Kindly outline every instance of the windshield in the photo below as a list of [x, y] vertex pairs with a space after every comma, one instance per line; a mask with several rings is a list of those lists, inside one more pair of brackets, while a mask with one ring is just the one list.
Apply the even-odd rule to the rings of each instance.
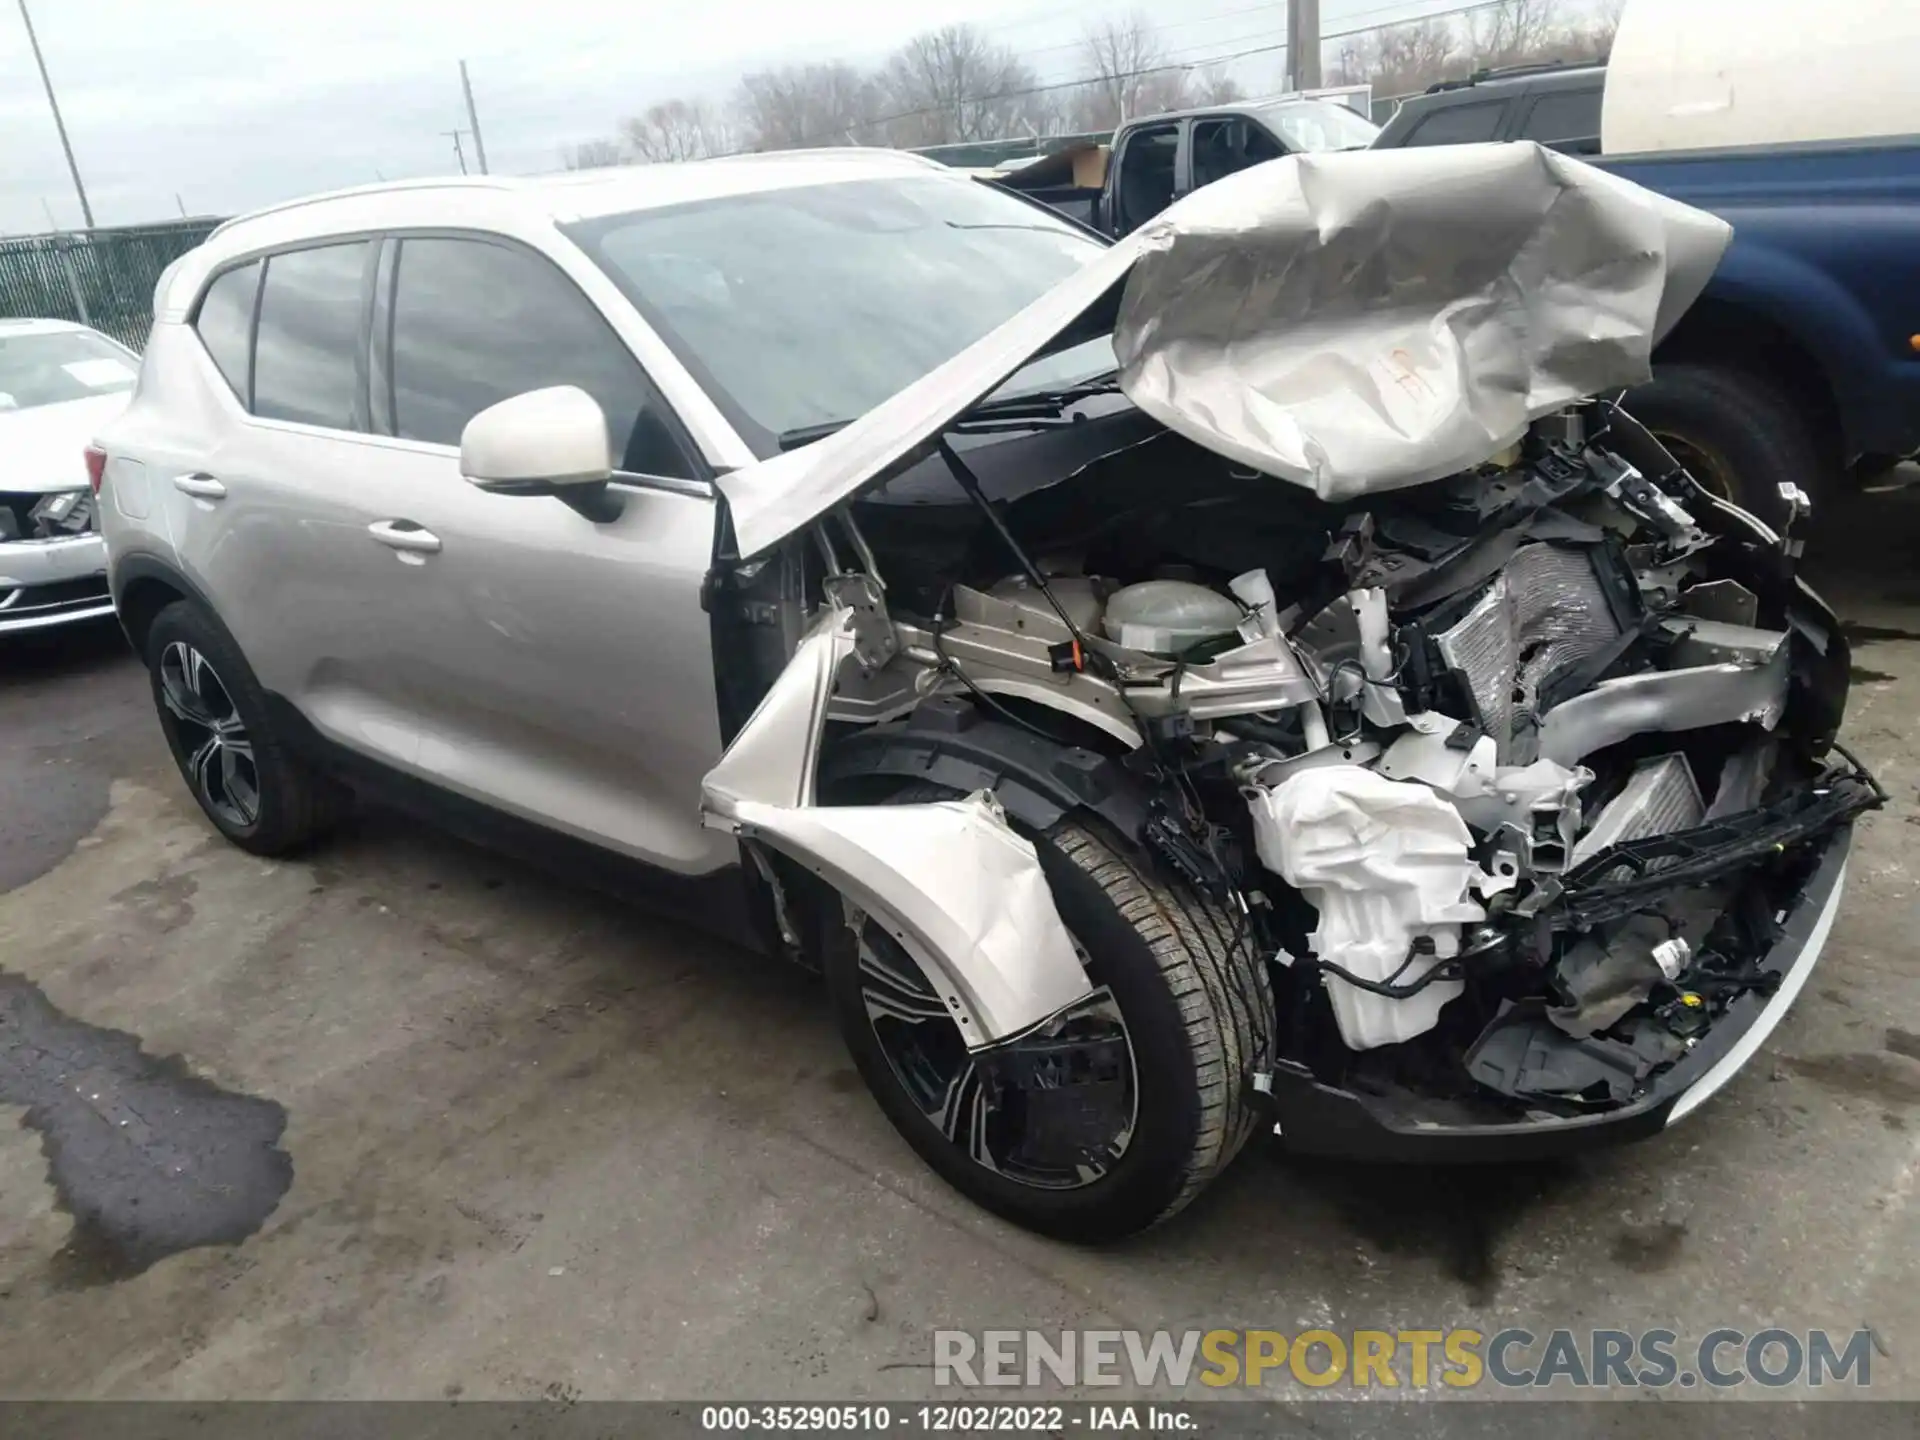
[[1263, 112], [1262, 118], [1281, 138], [1290, 152], [1318, 152], [1369, 147], [1380, 128], [1345, 105], [1328, 101], [1306, 100], [1277, 106]]
[[[1099, 254], [1101, 242], [1033, 205], [977, 183], [930, 175], [796, 187], [604, 218], [565, 227], [652, 323], [757, 453], [772, 454], [782, 433], [855, 419], [973, 343]], [[1114, 368], [1111, 340], [1102, 338], [1036, 362], [1012, 377], [1001, 394], [1019, 394], [1071, 385]]]
[[131, 390], [137, 377], [137, 361], [129, 352], [102, 336], [86, 331], [60, 331], [18, 334], [0, 334], [0, 411], [23, 409]]

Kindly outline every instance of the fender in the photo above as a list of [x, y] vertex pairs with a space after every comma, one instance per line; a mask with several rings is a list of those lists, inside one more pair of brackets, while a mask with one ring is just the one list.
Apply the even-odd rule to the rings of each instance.
[[[1037, 755], [1028, 764], [994, 763], [993, 746], [982, 744], [943, 768], [938, 745], [920, 745], [915, 775], [964, 786], [984, 775], [961, 799], [895, 805], [822, 805], [816, 799], [829, 700], [841, 665], [853, 653], [852, 610], [836, 605], [817, 622], [701, 787], [703, 823], [778, 851], [825, 881], [852, 909], [886, 929], [938, 986], [971, 1051], [983, 1049], [1031, 1030], [1088, 998], [1092, 987], [1056, 908], [1036, 849], [1008, 823], [1002, 800], [988, 793], [997, 780], [1016, 780], [1026, 824], [1063, 810], [1048, 797], [1072, 794], [1070, 779], [1051, 779]], [[888, 774], [904, 750], [873, 746], [871, 774]], [[936, 708], [936, 715], [965, 732], [960, 711]], [[1035, 740], [1039, 749], [1058, 759], [1067, 749]], [[1073, 773], [1071, 764], [1052, 767], [1061, 777]]]

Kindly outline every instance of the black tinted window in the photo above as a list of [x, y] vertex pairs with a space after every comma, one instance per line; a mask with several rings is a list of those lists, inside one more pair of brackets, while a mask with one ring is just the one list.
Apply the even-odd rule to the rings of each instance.
[[1523, 124], [1524, 138], [1586, 153], [1597, 153], [1600, 133], [1602, 92], [1598, 87], [1590, 90], [1543, 94], [1536, 99]]
[[258, 284], [259, 262], [255, 261], [219, 275], [203, 297], [195, 324], [206, 350], [243, 404], [248, 396], [248, 351], [253, 311]]
[[1409, 146], [1416, 146], [1491, 141], [1499, 128], [1504, 104], [1501, 100], [1445, 107], [1435, 111], [1416, 124], [1404, 143]]
[[1120, 163], [1118, 197], [1122, 228], [1128, 230], [1136, 228], [1168, 206], [1173, 200], [1178, 126], [1168, 126], [1137, 132], [1125, 142]]
[[355, 428], [355, 402], [358, 392], [356, 359], [360, 330], [363, 270], [369, 246], [365, 241], [290, 252], [269, 256], [258, 324], [254, 368], [254, 413], [260, 416], [344, 429]]
[[465, 423], [482, 409], [528, 390], [573, 384], [595, 397], [606, 414], [618, 468], [632, 472], [687, 477], [693, 472], [662, 416], [638, 364], [583, 294], [557, 268], [530, 253], [482, 241], [425, 238], [402, 241], [393, 306], [392, 355], [393, 410], [396, 433], [404, 438], [457, 446]]

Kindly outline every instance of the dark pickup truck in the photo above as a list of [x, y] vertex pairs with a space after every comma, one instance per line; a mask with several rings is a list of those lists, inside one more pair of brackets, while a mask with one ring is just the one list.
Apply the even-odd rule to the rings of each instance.
[[[1730, 221], [1736, 237], [1704, 295], [1655, 352], [1654, 379], [1630, 396], [1630, 408], [1672, 448], [1702, 482], [1774, 523], [1787, 516], [1779, 485], [1815, 475], [1835, 485], [1850, 475], [1870, 477], [1920, 449], [1920, 137], [1598, 157], [1604, 66], [1483, 73], [1409, 99], [1373, 140], [1371, 148], [1531, 138]], [[1348, 111], [1349, 132], [1314, 134], [1318, 144], [1293, 143], [1282, 119], [1298, 122], [1295, 101], [1136, 120], [1117, 131], [1094, 222], [1108, 234], [1125, 234], [1182, 194], [1234, 170], [1292, 151], [1366, 144], [1372, 128]]]
[[1600, 156], [1606, 65], [1522, 67], [1444, 83], [1404, 102], [1374, 142], [1374, 148], [1529, 139], [1577, 154], [1604, 169], [1722, 217], [1734, 226], [1734, 240], [1705, 293], [1655, 352], [1655, 380], [1632, 393], [1630, 406], [1706, 484], [1771, 520], [1782, 516], [1778, 485], [1796, 476], [1870, 476], [1920, 448], [1920, 137]]

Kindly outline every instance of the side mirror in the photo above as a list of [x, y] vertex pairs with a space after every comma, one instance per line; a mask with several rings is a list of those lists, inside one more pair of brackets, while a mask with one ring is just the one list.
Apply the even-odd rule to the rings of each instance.
[[526, 392], [497, 403], [473, 416], [461, 433], [460, 472], [472, 485], [492, 493], [559, 497], [595, 521], [613, 518], [620, 512], [605, 490], [613, 468], [606, 418], [597, 400], [576, 386], [560, 386]]

